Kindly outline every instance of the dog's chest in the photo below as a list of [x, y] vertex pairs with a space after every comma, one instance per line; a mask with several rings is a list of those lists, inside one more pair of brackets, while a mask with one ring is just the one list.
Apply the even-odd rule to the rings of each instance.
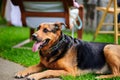
[[[41, 62], [46, 68], [53, 69], [60, 69], [60, 67], [57, 63], [57, 61], [55, 62], [48, 61], [47, 58], [41, 58]], [[52, 60], [52, 59], [51, 58], [51, 60]]]

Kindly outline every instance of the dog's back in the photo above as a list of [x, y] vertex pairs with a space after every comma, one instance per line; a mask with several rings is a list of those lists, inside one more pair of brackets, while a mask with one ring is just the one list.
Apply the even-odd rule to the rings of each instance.
[[103, 44], [99, 43], [87, 42], [80, 41], [79, 45], [78, 43], [76, 47], [77, 51], [77, 57], [78, 67], [81, 69], [101, 69], [105, 64], [106, 63], [104, 54], [103, 50], [106, 44], [102, 43]]

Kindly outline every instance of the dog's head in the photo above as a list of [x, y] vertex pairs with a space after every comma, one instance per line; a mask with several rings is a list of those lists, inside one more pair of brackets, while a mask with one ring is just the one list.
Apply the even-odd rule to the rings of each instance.
[[47, 49], [53, 45], [59, 38], [61, 35], [61, 31], [62, 25], [63, 25], [67, 26], [63, 23], [57, 22], [55, 23], [44, 23], [40, 24], [40, 25], [37, 30], [32, 36], [32, 38], [35, 42], [32, 49], [35, 53], [38, 49]]

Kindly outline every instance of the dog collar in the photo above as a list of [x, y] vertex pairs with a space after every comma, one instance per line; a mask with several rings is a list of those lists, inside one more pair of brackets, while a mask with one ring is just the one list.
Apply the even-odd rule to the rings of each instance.
[[65, 34], [62, 34], [60, 39], [58, 40], [60, 41], [55, 42], [57, 43], [53, 45], [55, 46], [53, 46], [46, 51], [48, 53], [50, 53], [62, 46], [63, 43], [66, 42], [64, 35]]

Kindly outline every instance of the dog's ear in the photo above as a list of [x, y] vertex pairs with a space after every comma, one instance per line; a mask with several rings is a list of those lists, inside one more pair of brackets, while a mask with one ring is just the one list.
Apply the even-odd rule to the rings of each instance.
[[52, 31], [54, 33], [56, 33], [56, 31], [61, 30], [63, 24], [64, 26], [65, 24], [60, 22], [56, 22], [54, 25], [54, 27]]
[[61, 29], [60, 28], [59, 25], [55, 23], [54, 26], [54, 28], [52, 30], [53, 33], [57, 33], [55, 32]]
[[57, 22], [53, 25], [55, 26], [53, 30], [51, 31], [54, 33], [58, 32], [57, 31], [62, 29], [62, 25], [64, 25], [66, 27], [68, 26], [64, 23], [60, 22]]
[[63, 24], [66, 28], [67, 26], [65, 23], [61, 22], [56, 22], [55, 24], [56, 26], [54, 27], [61, 29], [62, 27]]
[[66, 24], [61, 22], [60, 24], [65, 26], [66, 27], [68, 26]]
[[57, 30], [61, 29], [60, 28], [58, 24], [55, 24], [55, 25], [54, 29]]

